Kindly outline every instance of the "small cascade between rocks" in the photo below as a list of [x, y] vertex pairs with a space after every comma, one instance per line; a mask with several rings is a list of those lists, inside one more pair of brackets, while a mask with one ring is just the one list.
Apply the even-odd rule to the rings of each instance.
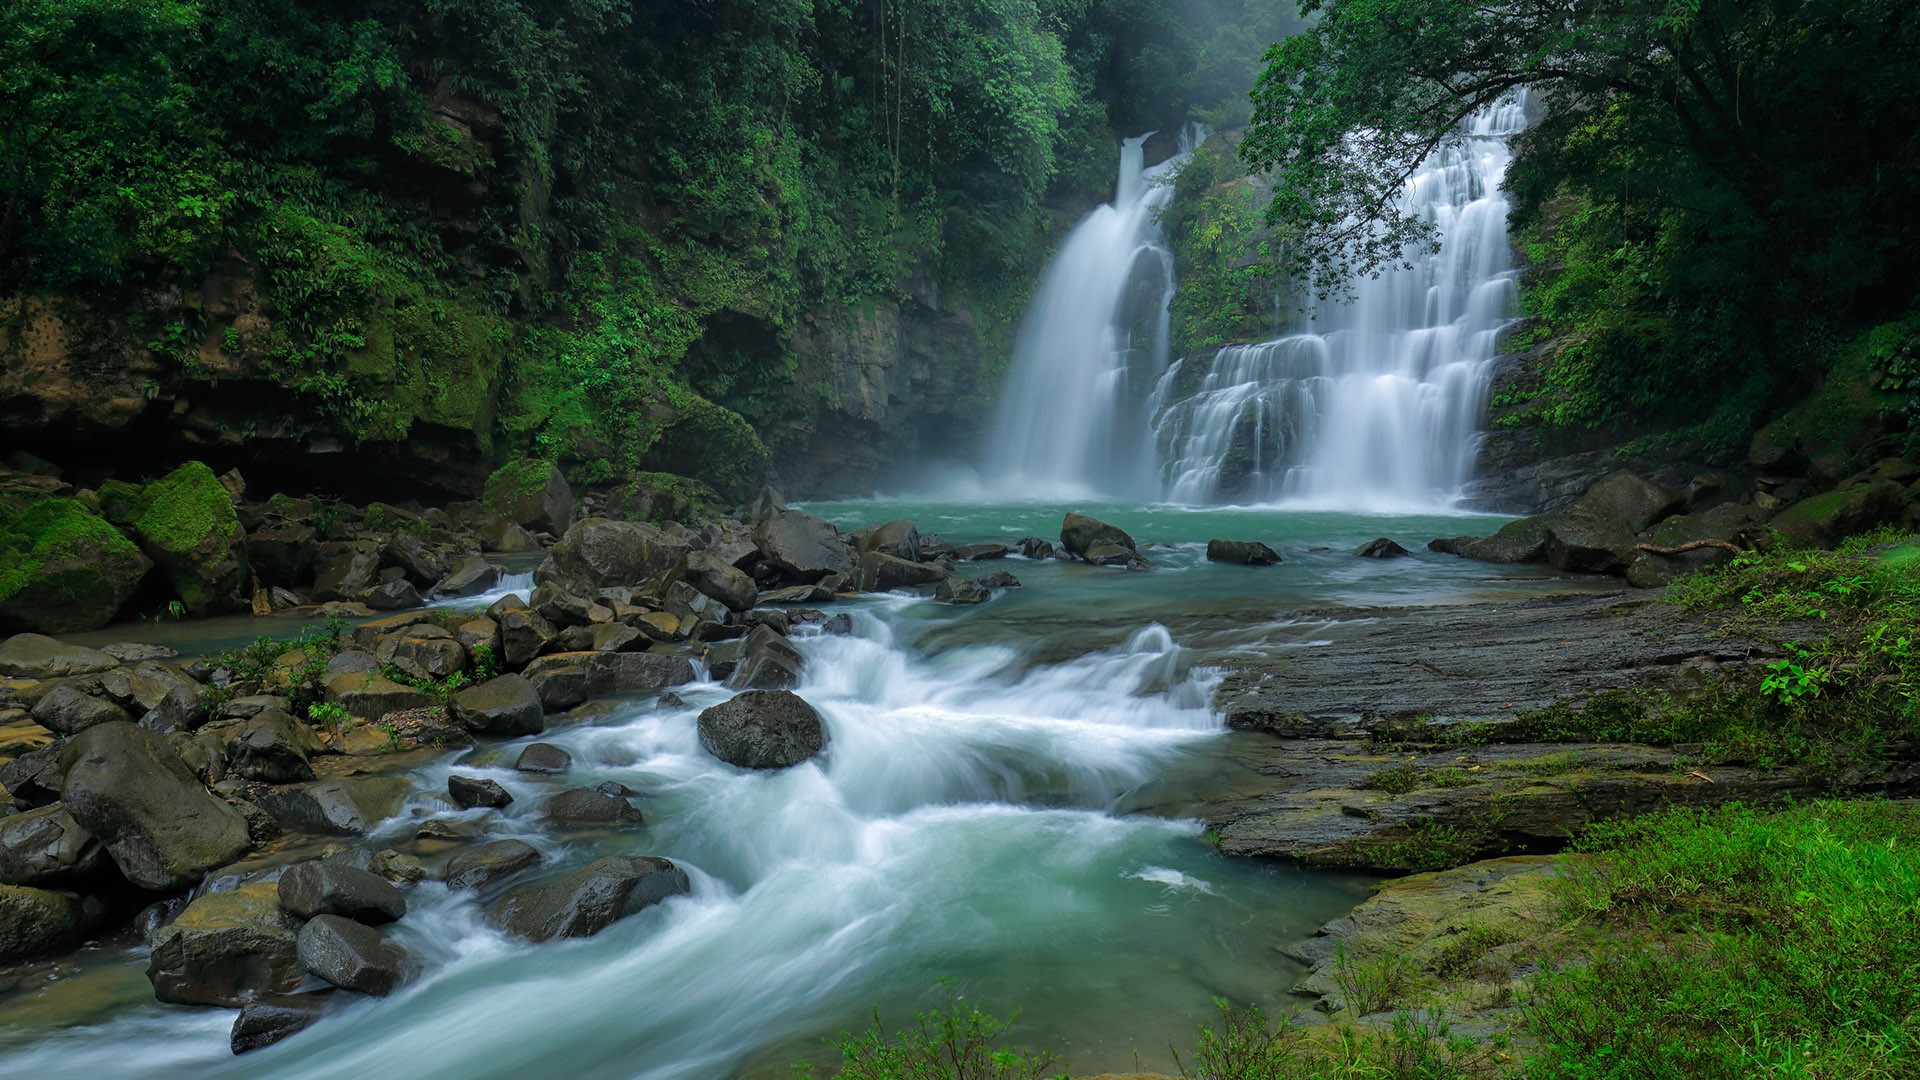
[[1150, 420], [1150, 392], [1168, 365], [1168, 308], [1174, 288], [1172, 256], [1161, 237], [1157, 215], [1172, 197], [1172, 180], [1205, 131], [1190, 125], [1174, 158], [1145, 169], [1143, 146], [1153, 132], [1124, 141], [1115, 200], [1091, 212], [1069, 235], [1047, 269], [1017, 333], [1012, 366], [991, 431], [983, 475], [994, 488], [1027, 498], [1079, 497], [1094, 493], [1152, 495], [1153, 447], [1142, 435]]
[[1471, 117], [1461, 142], [1436, 152], [1406, 184], [1405, 205], [1438, 228], [1439, 249], [1354, 286], [1352, 301], [1323, 300], [1312, 311], [1311, 330], [1264, 343], [1223, 348], [1215, 356], [1170, 367], [1156, 388], [1152, 440], [1161, 463], [1162, 497], [1178, 503], [1268, 503], [1371, 510], [1447, 507], [1472, 478], [1488, 387], [1500, 333], [1515, 316], [1517, 290], [1506, 228], [1508, 202], [1500, 186], [1512, 156], [1507, 140], [1526, 126], [1526, 98], [1518, 95]]

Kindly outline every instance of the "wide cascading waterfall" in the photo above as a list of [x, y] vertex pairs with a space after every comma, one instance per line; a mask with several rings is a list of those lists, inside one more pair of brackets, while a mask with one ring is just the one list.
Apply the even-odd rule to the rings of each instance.
[[1513, 320], [1517, 288], [1506, 231], [1508, 201], [1499, 187], [1512, 156], [1507, 139], [1525, 126], [1525, 98], [1516, 96], [1472, 116], [1460, 141], [1435, 153], [1406, 184], [1405, 206], [1437, 226], [1439, 251], [1410, 255], [1409, 264], [1356, 284], [1351, 301], [1323, 300], [1312, 313], [1312, 331], [1260, 344], [1227, 347], [1196, 367], [1190, 360], [1170, 369], [1152, 395], [1162, 403], [1153, 423], [1163, 497], [1185, 503], [1280, 501], [1326, 507], [1371, 509], [1444, 507], [1455, 501], [1473, 473], [1488, 386], [1500, 331]]
[[1182, 153], [1150, 169], [1143, 168], [1145, 135], [1124, 141], [1115, 201], [1092, 212], [1072, 231], [1047, 269], [1017, 334], [1011, 371], [1002, 393], [986, 455], [984, 475], [998, 489], [1020, 496], [1078, 496], [1090, 493], [1151, 495], [1152, 447], [1142, 434], [1150, 417], [1147, 397], [1168, 364], [1168, 306], [1173, 290], [1172, 255], [1162, 242], [1157, 217], [1172, 195], [1171, 178], [1188, 156], [1191, 139], [1183, 139]]

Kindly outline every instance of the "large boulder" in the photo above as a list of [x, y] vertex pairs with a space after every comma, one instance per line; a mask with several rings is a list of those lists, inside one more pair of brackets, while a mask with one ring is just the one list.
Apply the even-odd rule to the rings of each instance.
[[1550, 516], [1544, 557], [1550, 565], [1569, 572], [1621, 575], [1633, 559], [1636, 541], [1634, 535], [1610, 519], [1588, 517], [1569, 512]]
[[61, 683], [39, 699], [30, 713], [35, 722], [48, 729], [62, 735], [73, 735], [103, 723], [131, 721], [132, 717], [122, 708], [106, 696], [97, 676], [87, 676]]
[[572, 592], [591, 595], [603, 588], [637, 586], [668, 571], [692, 550], [688, 543], [649, 524], [589, 517], [570, 526], [534, 574], [537, 584], [552, 584]]
[[178, 889], [197, 883], [207, 871], [232, 861], [251, 848], [245, 817], [207, 792], [183, 760], [158, 736], [129, 723], [109, 723], [93, 727], [72, 738], [62, 750], [63, 801], [79, 826], [100, 839], [113, 861], [132, 884], [157, 892]]
[[379, 550], [371, 541], [353, 541], [323, 546], [317, 555], [313, 595], [316, 601], [358, 601], [379, 583]]
[[390, 713], [421, 708], [435, 704], [435, 698], [423, 691], [394, 681], [372, 671], [364, 672], [343, 671], [329, 677], [325, 684], [325, 698], [338, 705], [353, 717], [365, 720], [376, 720]]
[[607, 856], [552, 882], [513, 889], [489, 910], [492, 921], [503, 930], [537, 943], [560, 938], [592, 936], [618, 920], [674, 896], [690, 893], [690, 882], [684, 871], [667, 859], [643, 856]]
[[1098, 543], [1085, 551], [1080, 557], [1090, 565], [1123, 567], [1130, 570], [1150, 570], [1150, 565], [1146, 559], [1130, 547], [1115, 543]]
[[496, 587], [501, 577], [500, 569], [480, 555], [472, 554], [459, 558], [431, 590], [433, 596], [447, 598], [466, 597], [484, 593]]
[[1782, 510], [1769, 521], [1769, 526], [1791, 545], [1801, 547], [1833, 547], [1848, 536], [1880, 526], [1900, 522], [1905, 516], [1908, 504], [1904, 488], [1887, 481], [1877, 481], [1861, 486], [1814, 496]]
[[558, 468], [552, 462], [535, 459], [521, 459], [501, 467], [488, 478], [483, 489], [482, 504], [486, 511], [502, 520], [557, 535], [563, 533], [571, 523], [574, 501], [570, 487]]
[[453, 695], [449, 705], [451, 716], [471, 732], [510, 736], [541, 733], [544, 729], [544, 707], [533, 683], [521, 674], [506, 674], [464, 689]]
[[0, 628], [66, 633], [96, 629], [111, 621], [137, 590], [153, 563], [114, 527], [71, 498], [38, 499], [30, 504], [0, 497], [0, 519], [9, 519], [0, 524]]
[[98, 915], [85, 900], [73, 893], [13, 885], [0, 885], [0, 963], [22, 959], [57, 949], [72, 943]]
[[522, 667], [541, 654], [558, 635], [558, 631], [550, 622], [533, 610], [524, 606], [512, 607], [500, 607], [493, 617], [498, 624], [501, 646], [501, 660], [510, 667]]
[[241, 608], [248, 570], [242, 531], [229, 493], [209, 467], [197, 461], [185, 463], [149, 486], [141, 493], [141, 509], [131, 523], [144, 551], [166, 575], [189, 612], [200, 615]]
[[756, 602], [757, 590], [752, 578], [732, 565], [704, 551], [691, 551], [668, 572], [668, 583], [683, 582], [707, 597], [720, 603], [733, 612], [743, 612], [752, 608]]
[[572, 789], [549, 798], [543, 806], [543, 816], [549, 821], [564, 825], [590, 825], [643, 824], [642, 812], [624, 798], [593, 789]]
[[105, 853], [98, 839], [81, 827], [65, 806], [57, 803], [0, 819], [0, 885], [44, 885], [63, 882], [90, 874], [102, 865]]
[[247, 539], [247, 552], [250, 565], [260, 585], [291, 587], [306, 581], [319, 549], [315, 529], [305, 525], [289, 525], [252, 532]]
[[316, 779], [310, 763], [311, 756], [322, 751], [322, 745], [312, 729], [278, 708], [267, 708], [242, 721], [226, 743], [226, 765], [230, 774], [274, 784], [296, 783]]
[[1567, 508], [1567, 515], [1604, 523], [1631, 534], [1636, 534], [1681, 509], [1686, 502], [1687, 492], [1653, 482], [1627, 471], [1616, 471], [1597, 482]]
[[413, 789], [409, 780], [397, 776], [366, 776], [285, 786], [261, 792], [252, 799], [285, 828], [303, 832], [342, 835], [366, 835], [386, 819], [393, 816]]
[[743, 768], [768, 769], [790, 767], [820, 754], [829, 740], [819, 713], [801, 697], [786, 690], [749, 690], [727, 701], [704, 710], [698, 718], [698, 734], [702, 746], [719, 759]]
[[45, 679], [102, 672], [118, 665], [122, 662], [107, 652], [65, 643], [36, 633], [20, 633], [0, 642], [0, 676], [36, 679]]
[[781, 689], [798, 684], [804, 657], [787, 637], [768, 624], [762, 622], [749, 633], [738, 655], [735, 667], [725, 680], [727, 685], [734, 688]]
[[894, 520], [869, 529], [859, 537], [857, 548], [862, 554], [877, 553], [912, 562], [919, 562], [921, 538], [914, 523], [903, 520]]
[[[1670, 550], [1703, 540], [1739, 545], [1753, 526], [1757, 510], [1749, 505], [1723, 503], [1699, 512], [1670, 517], [1643, 535], [1646, 546]], [[1626, 570], [1627, 582], [1641, 588], [1662, 587], [1680, 578], [1732, 559], [1735, 554], [1723, 547], [1714, 546], [1668, 555], [1638, 549]]]
[[381, 932], [348, 918], [322, 913], [308, 921], [297, 936], [296, 951], [298, 963], [307, 971], [336, 987], [376, 996], [385, 996], [410, 979], [418, 971], [418, 965], [406, 951]]
[[406, 915], [407, 905], [404, 895], [382, 876], [341, 861], [318, 860], [300, 863], [285, 870], [279, 878], [277, 896], [283, 910], [299, 918], [312, 918], [321, 914], [341, 916], [372, 926], [392, 922]]
[[1262, 566], [1274, 565], [1281, 562], [1280, 556], [1268, 545], [1255, 541], [1238, 541], [1214, 539], [1207, 542], [1206, 557], [1208, 561], [1239, 565]]
[[147, 974], [160, 1001], [173, 1004], [238, 1006], [260, 993], [284, 993], [300, 983], [304, 970], [297, 957], [297, 936], [294, 922], [279, 907], [276, 884], [262, 881], [229, 891], [204, 894], [193, 900], [177, 917], [154, 933]]
[[536, 865], [542, 861], [541, 853], [526, 842], [515, 839], [506, 839], [487, 843], [463, 850], [454, 856], [447, 865], [446, 885], [451, 890], [483, 890], [494, 883]]
[[446, 558], [419, 538], [407, 532], [397, 532], [388, 538], [381, 551], [382, 568], [390, 567], [399, 569], [407, 580], [419, 588], [432, 588], [447, 574], [448, 566]]
[[754, 530], [754, 540], [765, 560], [788, 578], [803, 583], [817, 582], [830, 575], [848, 575], [854, 570], [852, 550], [837, 528], [827, 521], [798, 510], [785, 509], [771, 514], [757, 524]]
[[331, 991], [288, 995], [266, 994], [254, 998], [242, 1006], [230, 1032], [229, 1043], [231, 1052], [236, 1055], [276, 1043], [309, 1027], [320, 1019], [328, 1009]]
[[1113, 545], [1132, 551], [1138, 551], [1134, 539], [1122, 529], [1086, 515], [1070, 512], [1065, 515], [1061, 531], [1061, 541], [1064, 548], [1075, 557], [1085, 558], [1091, 550], [1103, 545]]
[[1546, 521], [1540, 517], [1521, 519], [1507, 523], [1492, 535], [1465, 543], [1458, 550], [1459, 555], [1477, 561], [1505, 564], [1536, 563], [1545, 561], [1548, 532]]
[[696, 673], [688, 657], [647, 652], [631, 653], [574, 652], [545, 655], [528, 666], [524, 674], [546, 711], [555, 712], [575, 707], [590, 698], [655, 693], [666, 688], [692, 681]]
[[861, 555], [854, 576], [854, 588], [866, 592], [883, 592], [936, 584], [946, 575], [946, 570], [940, 565], [915, 562], [876, 551]]

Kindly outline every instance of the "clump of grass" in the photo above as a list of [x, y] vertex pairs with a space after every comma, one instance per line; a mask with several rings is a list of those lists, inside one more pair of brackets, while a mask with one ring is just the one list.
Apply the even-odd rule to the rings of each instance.
[[1910, 804], [1866, 801], [1816, 803], [1770, 814], [1737, 805], [1704, 812], [1681, 810], [1589, 829], [1561, 885], [1568, 916], [1598, 929], [1590, 961], [1541, 976], [1525, 1009], [1526, 1027], [1542, 1045], [1529, 1070], [1539, 1076], [1736, 1078], [1761, 1075], [1876, 1077], [1920, 1075], [1920, 936], [1914, 930], [1920, 907], [1920, 809]]
[[[1040, 1080], [1052, 1076], [1065, 1080], [1065, 1074], [1049, 1072], [1060, 1060], [1050, 1051], [1034, 1052], [997, 1045], [1013, 1019], [1000, 1019], [964, 1001], [949, 987], [946, 1007], [916, 1014], [912, 1024], [894, 1033], [885, 1029], [877, 1006], [868, 1029], [858, 1033], [844, 1032], [829, 1043], [841, 1054], [842, 1064], [832, 1075], [833, 1080]], [[798, 1079], [816, 1076], [814, 1066], [797, 1062], [793, 1072]]]
[[1180, 1075], [1188, 1080], [1452, 1080], [1489, 1075], [1489, 1067], [1506, 1043], [1499, 1039], [1484, 1048], [1471, 1039], [1454, 1035], [1440, 1012], [1404, 1010], [1395, 1014], [1383, 1029], [1364, 1029], [1342, 1024], [1329, 1031], [1304, 1030], [1285, 1017], [1272, 1022], [1257, 1007], [1237, 1008], [1219, 999], [1220, 1021], [1200, 1030], [1189, 1062], [1176, 1053]]
[[1357, 784], [1358, 788], [1378, 790], [1393, 795], [1404, 795], [1420, 789], [1465, 787], [1477, 781], [1467, 770], [1452, 766], [1428, 768], [1410, 762], [1378, 769]]

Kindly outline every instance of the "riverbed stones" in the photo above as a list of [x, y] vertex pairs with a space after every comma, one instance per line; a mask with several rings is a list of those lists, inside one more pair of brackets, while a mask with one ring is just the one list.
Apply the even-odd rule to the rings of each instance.
[[1121, 567], [1131, 570], [1145, 570], [1150, 568], [1149, 562], [1132, 548], [1114, 543], [1098, 543], [1087, 549], [1082, 555], [1082, 559], [1090, 565], [1108, 567]]
[[1096, 548], [1104, 546], [1116, 546], [1131, 551], [1137, 551], [1134, 539], [1122, 529], [1086, 515], [1070, 512], [1064, 516], [1061, 532], [1061, 543], [1065, 550], [1076, 557], [1085, 558]]
[[22, 959], [55, 950], [71, 943], [99, 916], [98, 904], [90, 904], [76, 893], [15, 885], [0, 885], [0, 962]]
[[1019, 540], [1016, 546], [1023, 557], [1033, 560], [1056, 558], [1056, 549], [1052, 542], [1042, 538], [1029, 536]]
[[490, 809], [502, 808], [513, 802], [513, 796], [499, 783], [490, 779], [452, 775], [448, 781], [448, 793], [455, 805], [463, 809], [485, 808]]
[[1208, 561], [1235, 565], [1266, 566], [1281, 563], [1281, 558], [1271, 547], [1261, 542], [1214, 539], [1207, 542], [1206, 557]]
[[544, 706], [535, 684], [522, 674], [505, 674], [464, 689], [453, 695], [448, 707], [453, 719], [472, 732], [506, 736], [537, 734], [544, 730]]
[[449, 598], [473, 596], [484, 593], [496, 587], [501, 577], [500, 569], [478, 554], [469, 554], [457, 559], [433, 588], [432, 596]]
[[803, 656], [787, 637], [763, 622], [749, 633], [740, 651], [735, 668], [726, 681], [727, 686], [738, 689], [780, 689], [796, 685], [804, 662]]
[[330, 676], [325, 682], [325, 695], [328, 700], [338, 705], [356, 719], [376, 720], [390, 713], [425, 707], [436, 703], [431, 695], [371, 671], [362, 673], [344, 672]]
[[322, 545], [317, 554], [313, 595], [316, 601], [356, 601], [378, 583], [379, 557], [377, 546], [368, 541], [350, 541]]
[[112, 860], [132, 884], [157, 892], [195, 884], [208, 870], [232, 861], [252, 847], [244, 817], [207, 792], [181, 758], [160, 737], [127, 723], [108, 723], [87, 729], [68, 742], [59, 756], [64, 775], [62, 798], [78, 825], [101, 840]]
[[665, 573], [692, 549], [688, 543], [652, 525], [594, 517], [572, 524], [534, 574], [538, 584], [555, 584], [581, 594], [594, 594], [601, 588], [634, 586]]
[[505, 606], [497, 604], [491, 612], [499, 628], [502, 659], [507, 665], [517, 667], [524, 666], [542, 653], [558, 634], [557, 629], [546, 619], [526, 606]]
[[1006, 570], [997, 570], [975, 579], [975, 584], [984, 589], [996, 589], [1017, 588], [1023, 585], [1014, 574]]
[[755, 769], [785, 768], [810, 759], [824, 750], [829, 738], [819, 713], [801, 697], [786, 690], [750, 690], [701, 712], [697, 729], [702, 746], [719, 759], [739, 767]]
[[1406, 557], [1412, 555], [1406, 548], [1390, 538], [1380, 537], [1361, 545], [1354, 553], [1359, 558], [1385, 559]]
[[267, 708], [241, 722], [238, 729], [226, 743], [226, 765], [230, 774], [274, 784], [296, 783], [315, 779], [309, 758], [323, 749], [312, 729], [278, 708]]
[[916, 563], [920, 559], [921, 537], [915, 525], [909, 521], [897, 519], [871, 528], [859, 537], [857, 547], [862, 554], [877, 553]]
[[912, 561], [875, 551], [861, 555], [854, 577], [854, 588], [866, 592], [885, 592], [939, 583], [947, 572], [940, 566]]
[[297, 960], [305, 970], [336, 987], [377, 996], [385, 996], [410, 979], [418, 967], [408, 952], [382, 932], [345, 917], [321, 913], [302, 926], [297, 938]]
[[958, 605], [966, 605], [983, 603], [990, 599], [989, 587], [982, 582], [963, 578], [956, 575], [949, 575], [942, 579], [935, 591], [934, 597], [937, 602]]
[[463, 670], [466, 664], [466, 650], [452, 631], [433, 624], [422, 624], [409, 627], [402, 631], [382, 635], [374, 641], [374, 655], [379, 664], [392, 666], [418, 680], [441, 681]]
[[572, 764], [572, 757], [565, 749], [548, 743], [536, 742], [525, 747], [515, 761], [514, 770], [538, 774], [559, 774], [568, 771]]
[[786, 509], [771, 514], [756, 525], [753, 536], [763, 558], [787, 578], [800, 583], [815, 583], [831, 575], [850, 575], [854, 569], [852, 550], [835, 526], [822, 519], [798, 510]]
[[0, 885], [46, 885], [84, 876], [99, 868], [105, 859], [104, 850], [98, 839], [79, 825], [65, 805], [55, 804], [0, 818]]
[[259, 993], [291, 991], [305, 972], [297, 957], [297, 935], [293, 921], [279, 907], [275, 883], [258, 881], [226, 892], [208, 893], [194, 899], [178, 916], [155, 932], [147, 972], [159, 1000], [170, 1004], [237, 1006]]
[[483, 844], [460, 851], [448, 862], [446, 882], [448, 888], [454, 890], [484, 890], [493, 883], [539, 864], [542, 860], [541, 852], [519, 839], [504, 839]]
[[490, 919], [503, 930], [534, 942], [593, 936], [616, 921], [669, 898], [690, 892], [690, 882], [684, 871], [667, 859], [645, 856], [609, 856], [553, 881], [513, 889], [490, 909]]
[[605, 825], [638, 825], [643, 823], [643, 816], [640, 810], [623, 798], [592, 789], [572, 789], [549, 798], [543, 806], [543, 815], [548, 821], [562, 825], [584, 826]]
[[734, 566], [704, 551], [690, 551], [669, 571], [666, 579], [669, 584], [682, 582], [734, 612], [743, 612], [752, 608], [756, 602], [757, 590], [752, 578]]
[[0, 676], [36, 679], [45, 679], [89, 674], [104, 671], [119, 665], [121, 661], [106, 652], [76, 645], [70, 645], [37, 633], [14, 634], [0, 644]]
[[36, 723], [59, 734], [74, 735], [100, 724], [131, 721], [132, 717], [126, 711], [106, 697], [96, 676], [87, 676], [61, 683], [46, 694], [33, 706], [30, 714]]
[[371, 926], [397, 921], [408, 911], [405, 898], [394, 885], [378, 874], [342, 861], [317, 860], [297, 864], [285, 870], [279, 878], [277, 896], [283, 910], [299, 918], [310, 918], [322, 914], [339, 915]]
[[242, 1006], [229, 1035], [230, 1051], [236, 1055], [275, 1044], [313, 1025], [327, 1012], [331, 992], [283, 995], [277, 994], [260, 995]]
[[365, 835], [386, 819], [394, 815], [413, 787], [404, 776], [365, 776], [285, 786], [260, 792], [255, 800], [283, 826], [297, 831], [335, 835]]
[[656, 693], [664, 688], [691, 681], [696, 675], [691, 661], [685, 656], [646, 652], [608, 653], [578, 652], [548, 655], [527, 666], [524, 675], [547, 713], [570, 709], [591, 698]]

